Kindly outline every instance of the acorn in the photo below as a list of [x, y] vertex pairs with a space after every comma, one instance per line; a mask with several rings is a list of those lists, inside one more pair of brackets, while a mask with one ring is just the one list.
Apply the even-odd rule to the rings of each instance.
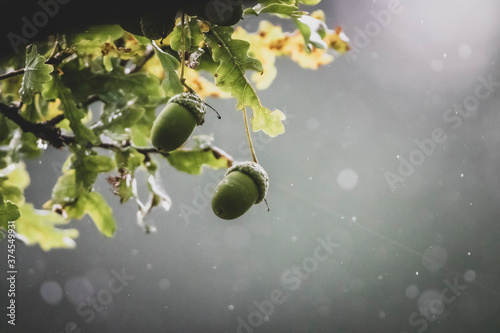
[[140, 19], [140, 23], [142, 34], [148, 38], [154, 40], [161, 39], [167, 37], [172, 31], [175, 25], [175, 21], [176, 11], [166, 12], [159, 12], [149, 13], [141, 15]]
[[234, 25], [239, 22], [242, 18], [243, 12], [243, 5], [241, 1], [236, 0], [211, 0], [205, 7], [205, 12], [203, 16], [207, 19], [214, 24], [222, 26], [230, 26]]
[[142, 28], [141, 24], [140, 19], [133, 17], [120, 17], [119, 19], [118, 17], [118, 22], [122, 29], [132, 34], [140, 36], [144, 36], [144, 33], [142, 32]]
[[206, 112], [206, 106], [203, 100], [197, 94], [191, 93], [182, 93], [172, 97], [168, 102], [164, 109], [158, 115], [153, 124], [151, 132], [151, 139], [153, 146], [162, 152], [169, 152], [179, 148], [182, 144], [186, 142], [196, 126], [204, 124], [204, 119]]
[[214, 213], [219, 217], [223, 219], [229, 220], [237, 218], [241, 216], [251, 208], [255, 204], [257, 204], [264, 200], [269, 186], [269, 179], [267, 174], [263, 168], [258, 164], [254, 162], [238, 162], [228, 169], [223, 179], [216, 187], [212, 200], [212, 208]]
[[196, 6], [185, 6], [184, 11], [192, 16], [196, 16], [212, 23], [213, 24], [221, 26], [232, 26], [239, 22], [242, 18], [244, 10], [243, 3], [241, 0], [209, 0], [204, 5], [200, 4]]

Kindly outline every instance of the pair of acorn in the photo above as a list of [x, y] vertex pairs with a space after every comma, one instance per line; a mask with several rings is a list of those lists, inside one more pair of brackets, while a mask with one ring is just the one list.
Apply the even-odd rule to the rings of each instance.
[[[224, 177], [216, 188], [212, 200], [212, 209], [218, 217], [229, 220], [239, 217], [250, 209], [252, 205], [257, 204], [264, 200], [269, 184], [269, 177], [263, 168], [255, 162], [248, 161], [236, 163], [228, 169]], [[172, 97], [153, 123], [151, 134], [152, 144], [161, 152], [170, 152], [180, 147], [189, 137], [196, 126], [203, 124], [206, 112], [206, 103], [195, 93], [182, 93]]]

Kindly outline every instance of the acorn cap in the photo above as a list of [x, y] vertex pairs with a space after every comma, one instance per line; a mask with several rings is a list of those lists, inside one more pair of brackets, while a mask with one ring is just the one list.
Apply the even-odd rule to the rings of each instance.
[[249, 176], [254, 181], [257, 186], [259, 190], [259, 196], [255, 204], [260, 203], [266, 196], [269, 185], [269, 178], [265, 170], [257, 163], [248, 161], [246, 162], [237, 162], [233, 164], [233, 166], [228, 169], [225, 175], [227, 175], [234, 171], [239, 171]]
[[174, 96], [169, 99], [168, 104], [175, 103], [183, 106], [187, 108], [194, 116], [198, 125], [203, 125], [206, 112], [206, 105], [202, 99], [196, 94], [190, 93], [182, 93]]

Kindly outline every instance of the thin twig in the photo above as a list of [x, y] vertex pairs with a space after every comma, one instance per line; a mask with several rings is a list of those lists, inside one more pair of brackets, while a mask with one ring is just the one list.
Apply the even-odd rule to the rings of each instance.
[[51, 119], [47, 120], [42, 123], [43, 125], [48, 126], [54, 127], [55, 126], [65, 119], [64, 113], [63, 115], [62, 113], [56, 116]]
[[98, 148], [113, 150], [120, 150], [129, 147], [131, 147], [136, 150], [140, 153], [144, 155], [146, 155], [152, 153], [157, 153], [165, 155], [169, 154], [160, 152], [157, 148], [153, 147], [138, 147], [134, 145], [127, 141], [124, 145], [119, 145], [111, 143], [101, 143], [98, 145], [93, 147]]
[[181, 82], [185, 81], [184, 77], [185, 65], [185, 51], [186, 53], [185, 44], [185, 15], [183, 11], [181, 14], [181, 45], [182, 43], [181, 50], [181, 73], [180, 78]]
[[186, 46], [185, 25], [185, 14], [183, 11], [181, 14], [181, 41], [182, 45], [181, 52], [181, 70], [180, 81], [183, 86], [192, 94], [193, 94], [197, 93], [186, 83], [186, 78], [184, 77], [186, 57]]
[[54, 45], [54, 46], [49, 57], [49, 59], [54, 57], [59, 47], [59, 34], [56, 35], [56, 39]]
[[52, 126], [48, 126], [42, 123], [35, 123], [27, 120], [21, 116], [20, 111], [22, 104], [16, 105], [10, 105], [10, 106], [0, 103], [0, 113], [4, 115], [7, 118], [14, 122], [20, 127], [23, 132], [28, 133], [32, 133], [37, 137], [44, 140], [49, 142], [53, 146], [57, 148], [61, 148], [65, 143], [61, 136], [60, 129], [56, 127]]
[[0, 80], [2, 80], [6, 79], [20, 75], [23, 75], [25, 73], [25, 69], [24, 68], [16, 70], [0, 75]]
[[[73, 144], [76, 140], [75, 136], [62, 134], [60, 129], [54, 126], [64, 118], [62, 114], [44, 122], [38, 123], [32, 122], [24, 118], [20, 113], [21, 104], [15, 105], [7, 105], [0, 102], [0, 113], [18, 125], [23, 132], [34, 134], [36, 137], [46, 141], [56, 148], [60, 148], [64, 146]], [[91, 146], [91, 148], [100, 148], [114, 150], [119, 150], [127, 147], [131, 147], [135, 149], [140, 153], [146, 155], [152, 153], [166, 154], [159, 151], [154, 147], [138, 147], [133, 145], [128, 141], [121, 145], [109, 143], [99, 143], [101, 144]]]
[[[74, 54], [74, 51], [68, 50], [64, 50], [62, 51], [57, 53], [49, 58], [45, 61], [45, 64], [54, 65], [58, 65], [64, 61], [67, 58]], [[6, 79], [20, 75], [24, 75], [26, 68], [22, 68], [0, 75], [0, 80], [2, 80]]]

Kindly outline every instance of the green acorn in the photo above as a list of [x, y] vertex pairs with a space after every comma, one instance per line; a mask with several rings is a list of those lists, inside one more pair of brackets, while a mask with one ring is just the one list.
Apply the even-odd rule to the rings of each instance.
[[175, 18], [176, 12], [172, 12], [166, 13], [160, 11], [160, 12], [144, 14], [140, 16], [140, 24], [143, 35], [150, 39], [155, 40], [167, 37], [172, 31], [175, 25]]
[[210, 0], [203, 4], [201, 2], [197, 5], [192, 5], [184, 6], [183, 9], [188, 15], [195, 16], [220, 26], [231, 26], [239, 22], [242, 18], [244, 10], [242, 1], [238, 0]]
[[205, 13], [199, 16], [206, 19], [212, 23], [217, 25], [224, 26], [230, 26], [234, 25], [239, 22], [242, 18], [243, 14], [243, 6], [241, 1], [237, 0], [211, 0], [205, 7]]
[[234, 219], [241, 216], [255, 204], [259, 203], [264, 200], [266, 194], [269, 186], [269, 179], [267, 174], [263, 168], [258, 164], [254, 162], [241, 162], [235, 164], [227, 170], [225, 176], [216, 188], [212, 200], [212, 208], [214, 213], [219, 217], [227, 220]]
[[132, 17], [122, 17], [118, 18], [118, 22], [121, 27], [121, 28], [130, 33], [135, 35], [142, 36], [144, 35], [142, 31], [141, 23], [140, 22], [140, 18], [134, 17], [130, 16]]
[[204, 124], [204, 119], [206, 112], [206, 107], [204, 102], [198, 95], [191, 93], [182, 93], [172, 97], [167, 104], [154, 121], [151, 132], [151, 140], [154, 147], [163, 152], [170, 152], [180, 147], [190, 136], [196, 126]]

